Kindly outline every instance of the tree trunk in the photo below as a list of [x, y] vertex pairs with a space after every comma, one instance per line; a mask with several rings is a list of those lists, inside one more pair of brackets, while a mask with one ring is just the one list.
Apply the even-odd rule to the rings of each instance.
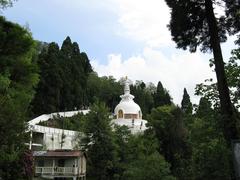
[[231, 102], [230, 98], [229, 91], [225, 74], [223, 58], [221, 49], [217, 23], [215, 15], [214, 16], [213, 4], [212, 0], [205, 0], [206, 17], [207, 19], [209, 30], [211, 48], [213, 51], [214, 60], [217, 79], [217, 85], [219, 94], [221, 110], [222, 117], [223, 121], [224, 135], [228, 143], [231, 143], [231, 140], [236, 139], [238, 138], [237, 123], [237, 117], [235, 113], [234, 108]]

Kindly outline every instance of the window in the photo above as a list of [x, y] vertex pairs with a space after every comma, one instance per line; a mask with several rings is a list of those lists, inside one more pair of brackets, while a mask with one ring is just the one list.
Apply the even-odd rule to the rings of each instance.
[[118, 118], [123, 118], [123, 112], [124, 111], [120, 110], [118, 112]]

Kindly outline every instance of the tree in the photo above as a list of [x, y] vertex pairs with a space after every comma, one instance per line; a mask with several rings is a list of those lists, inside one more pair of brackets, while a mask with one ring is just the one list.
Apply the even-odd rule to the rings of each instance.
[[86, 53], [80, 52], [78, 44], [75, 42], [72, 43], [70, 38], [68, 36], [63, 42], [61, 49], [59, 49], [59, 46], [54, 42], [47, 44], [39, 44], [38, 50], [40, 51], [38, 61], [39, 66], [40, 70], [40, 82], [36, 90], [37, 92], [35, 97], [32, 103], [33, 112], [35, 116], [40, 114], [53, 112], [60, 111], [73, 110], [77, 108], [82, 108], [88, 105], [89, 101], [87, 95], [87, 80], [89, 75], [92, 70], [89, 60]]
[[116, 151], [117, 161], [114, 162], [114, 179], [123, 179], [124, 172], [127, 170], [127, 166], [129, 162], [129, 160], [132, 155], [131, 151], [131, 147], [130, 143], [133, 136], [127, 126], [122, 126], [114, 125], [114, 129], [113, 133], [114, 135], [114, 139]]
[[92, 105], [90, 111], [87, 115], [87, 120], [85, 126], [85, 133], [88, 138], [88, 144], [86, 148], [88, 152], [89, 161], [88, 162], [89, 168], [88, 172], [88, 176], [93, 177], [96, 179], [101, 180], [112, 179], [114, 173], [113, 171], [113, 167], [115, 156], [115, 147], [112, 130], [110, 124], [108, 109], [106, 107], [103, 103], [98, 102]]
[[113, 112], [115, 107], [119, 103], [120, 99], [120, 95], [122, 92], [122, 87], [119, 82], [116, 82], [116, 79], [111, 76], [107, 77], [106, 76], [100, 77], [99, 78], [96, 72], [92, 72], [94, 73], [90, 73], [87, 84], [88, 84], [87, 95], [88, 95], [89, 103], [92, 104], [96, 101], [98, 100], [106, 103], [107, 107]]
[[[185, 50], [189, 47], [190, 52], [195, 52], [198, 46], [201, 46], [201, 50], [205, 52], [209, 50], [213, 51], [215, 70], [216, 70], [217, 82], [221, 107], [221, 111], [224, 125], [224, 136], [230, 145], [231, 139], [235, 139], [238, 137], [238, 133], [236, 124], [237, 120], [230, 100], [229, 91], [226, 78], [224, 69], [224, 65], [220, 43], [226, 41], [227, 37], [226, 38], [227, 29], [230, 35], [231, 35], [239, 31], [239, 11], [236, 9], [239, 9], [240, 5], [237, 1], [232, 0], [232, 1], [223, 0], [222, 3], [214, 0], [203, 0], [199, 1], [191, 0], [179, 0], [181, 1], [166, 0], [167, 5], [171, 8], [171, 20], [169, 26], [173, 39], [176, 43], [178, 48], [182, 48]], [[218, 5], [225, 8], [226, 16], [221, 18], [216, 18], [214, 11], [213, 4]], [[231, 15], [230, 19], [227, 15]]]
[[75, 108], [81, 108], [87, 105], [88, 104], [88, 100], [86, 99], [87, 95], [87, 79], [89, 75], [92, 70], [89, 60], [86, 54], [87, 53], [80, 52], [79, 45], [75, 42], [72, 43], [70, 37], [67, 37], [63, 42], [60, 52], [59, 56], [60, 60], [60, 66], [62, 70], [62, 74], [61, 75], [63, 82], [63, 87], [61, 93], [61, 109], [64, 110], [71, 110]]
[[63, 86], [63, 83], [61, 77], [61, 69], [60, 69], [58, 60], [59, 58], [59, 48], [57, 44], [55, 43], [50, 43], [47, 48], [44, 48], [41, 52], [38, 57], [38, 63], [40, 70], [40, 81], [36, 90], [37, 92], [33, 100], [32, 105], [33, 109], [32, 110], [35, 115], [38, 115], [46, 113], [58, 112], [60, 109], [61, 98], [61, 94], [60, 93]]
[[156, 151], [156, 152], [152, 154], [147, 156], [145, 155], [142, 156], [138, 159], [132, 162], [131, 163], [127, 169], [124, 174], [124, 179], [129, 180], [147, 180], [145, 179], [152, 180], [160, 179], [169, 180], [175, 180], [175, 179], [171, 174], [169, 169], [169, 165], [165, 160], [163, 156], [161, 155]]
[[212, 106], [210, 101], [208, 101], [208, 99], [204, 97], [201, 97], [199, 103], [198, 107], [196, 111], [196, 117], [201, 118], [209, 117], [214, 115], [214, 112], [212, 108], [210, 107]]
[[159, 81], [157, 85], [157, 89], [156, 91], [153, 95], [154, 99], [154, 107], [157, 108], [159, 106], [167, 105], [171, 105], [171, 98], [169, 94], [166, 89], [165, 90], [161, 82]]
[[36, 64], [36, 58], [35, 43], [32, 38], [31, 33], [17, 24], [7, 21], [2, 17], [0, 17], [0, 69], [0, 140], [1, 144], [0, 149], [0, 179], [17, 179], [26, 179], [22, 170], [21, 158], [25, 151], [26, 133], [25, 135], [26, 127], [26, 119], [28, 107], [34, 94], [34, 88], [38, 81], [38, 76]]
[[125, 167], [125, 171], [123, 172], [123, 176], [119, 178], [121, 179], [134, 180], [141, 180], [148, 179], [150, 180], [159, 179], [174, 180], [175, 178], [171, 175], [170, 166], [170, 165], [165, 159], [158, 151], [159, 149], [159, 145], [158, 141], [155, 136], [154, 131], [153, 133], [151, 130], [141, 134], [129, 137], [127, 142], [126, 145], [125, 160], [123, 166]]
[[223, 135], [223, 131], [221, 130], [221, 126], [218, 119], [217, 113], [212, 109], [211, 104], [206, 98], [201, 98], [198, 107], [194, 116], [194, 120], [191, 125], [189, 129], [190, 133], [190, 139], [192, 147], [192, 163], [194, 179], [226, 179], [231, 179], [232, 172], [231, 169], [231, 154]]
[[[170, 106], [166, 105], [165, 106], [161, 106], [157, 108], [153, 108], [150, 115], [148, 117], [149, 124], [150, 128], [153, 128], [160, 145], [160, 153], [164, 155], [165, 158], [171, 165], [172, 174], [180, 179], [186, 179], [187, 176], [190, 176], [191, 170], [189, 165], [189, 161], [191, 156], [191, 149], [188, 141], [187, 140], [187, 130], [184, 125], [183, 118], [183, 114], [180, 108], [173, 105]], [[187, 171], [183, 169], [189, 169]]]
[[12, 6], [13, 1], [17, 1], [15, 0], [0, 0], [0, 9], [2, 9], [6, 8], [10, 6]]
[[188, 93], [187, 92], [186, 88], [184, 88], [184, 92], [183, 97], [181, 104], [181, 108], [184, 113], [188, 114], [192, 114], [192, 108], [193, 110], [192, 104], [190, 100], [190, 97]]
[[139, 105], [141, 108], [143, 116], [146, 116], [144, 115], [149, 114], [154, 104], [153, 99], [152, 93], [146, 87], [145, 83], [142, 81], [136, 81], [136, 83], [135, 84], [131, 86], [131, 94], [133, 94], [135, 98], [136, 103], [139, 104]]
[[[240, 59], [240, 48], [236, 49], [235, 49], [231, 51], [232, 56], [229, 60], [225, 65], [226, 76], [227, 80], [230, 90], [231, 99], [235, 107], [238, 108], [240, 107], [239, 101], [240, 99], [240, 67], [239, 63]], [[214, 107], [219, 108], [220, 105], [219, 100], [219, 96], [216, 83], [213, 83], [212, 79], [208, 79], [203, 83], [197, 84], [196, 88], [195, 89], [195, 94], [198, 95], [203, 96], [209, 100], [213, 105]], [[209, 65], [212, 66], [212, 64]]]

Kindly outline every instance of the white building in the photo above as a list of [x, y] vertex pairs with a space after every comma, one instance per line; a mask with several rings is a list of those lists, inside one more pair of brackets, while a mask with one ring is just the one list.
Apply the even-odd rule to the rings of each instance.
[[79, 133], [75, 131], [63, 129], [48, 127], [40, 125], [38, 125], [40, 122], [44, 122], [54, 118], [55, 117], [71, 117], [80, 113], [86, 114], [90, 111], [88, 110], [81, 110], [77, 111], [59, 112], [58, 113], [44, 114], [28, 122], [30, 134], [31, 138], [29, 143], [26, 143], [29, 145], [29, 149], [34, 150], [49, 150], [62, 149], [66, 149], [70, 150], [74, 148], [77, 144], [75, 139]]
[[90, 110], [82, 110], [80, 111], [76, 111], [62, 112], [47, 114], [42, 115], [28, 122], [30, 134], [30, 139], [29, 143], [26, 143], [33, 152], [35, 170], [34, 175], [35, 173], [34, 179], [38, 179], [40, 177], [46, 179], [63, 178], [82, 179], [84, 180], [86, 177], [86, 155], [79, 150], [74, 150], [77, 144], [76, 138], [79, 134], [79, 132], [63, 129], [49, 127], [38, 125], [41, 122], [47, 121], [55, 117], [70, 117], [80, 113], [86, 114]]
[[114, 114], [115, 119], [112, 120], [112, 123], [122, 126], [124, 125], [128, 127], [131, 131], [132, 134], [140, 133], [146, 130], [147, 129], [146, 125], [147, 121], [143, 119], [142, 118], [142, 112], [140, 106], [134, 102], [134, 96], [130, 94], [130, 84], [132, 83], [127, 77], [123, 79], [122, 80], [122, 81], [124, 85], [124, 94], [120, 96], [121, 98], [121, 100], [119, 104], [115, 107]]
[[47, 179], [62, 178], [71, 178], [74, 180], [80, 179], [81, 180], [85, 180], [86, 178], [86, 155], [80, 151], [78, 150], [51, 150], [47, 151], [34, 151], [33, 156], [34, 156], [35, 166], [35, 180], [39, 177]]

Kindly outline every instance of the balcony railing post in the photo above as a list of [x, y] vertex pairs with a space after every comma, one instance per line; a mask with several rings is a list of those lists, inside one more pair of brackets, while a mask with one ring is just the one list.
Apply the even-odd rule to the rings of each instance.
[[55, 167], [55, 159], [53, 159], [52, 170], [52, 175], [54, 175]]

